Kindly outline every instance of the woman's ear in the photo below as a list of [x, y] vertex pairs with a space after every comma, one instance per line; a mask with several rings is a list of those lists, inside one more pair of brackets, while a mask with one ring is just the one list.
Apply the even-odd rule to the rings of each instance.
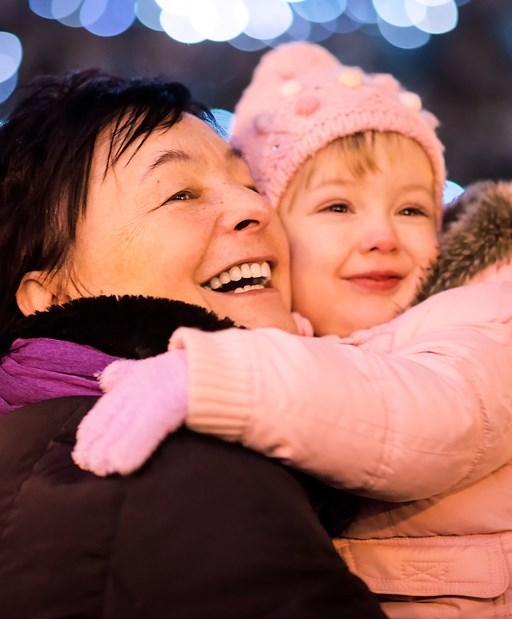
[[57, 282], [46, 271], [32, 271], [24, 275], [16, 293], [16, 301], [21, 312], [26, 316], [34, 313], [38, 311], [45, 311], [52, 305], [65, 303], [70, 300], [70, 296], [57, 293]]

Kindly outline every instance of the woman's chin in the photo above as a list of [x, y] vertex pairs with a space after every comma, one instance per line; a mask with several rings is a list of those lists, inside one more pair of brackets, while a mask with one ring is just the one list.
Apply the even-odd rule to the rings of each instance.
[[220, 317], [229, 317], [238, 325], [250, 328], [272, 327], [282, 329], [292, 333], [296, 332], [296, 326], [289, 309], [283, 300], [281, 293], [276, 288], [263, 288], [240, 293], [212, 293], [209, 300], [211, 309]]

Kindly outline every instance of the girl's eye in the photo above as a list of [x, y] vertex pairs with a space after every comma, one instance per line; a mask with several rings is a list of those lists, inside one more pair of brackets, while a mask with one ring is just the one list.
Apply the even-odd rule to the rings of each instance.
[[429, 213], [424, 208], [416, 206], [409, 206], [402, 208], [398, 214], [410, 217], [415, 217], [419, 216], [428, 217]]
[[322, 209], [322, 212], [343, 213], [348, 213], [350, 212], [350, 208], [348, 204], [339, 202], [341, 203], [334, 203]]

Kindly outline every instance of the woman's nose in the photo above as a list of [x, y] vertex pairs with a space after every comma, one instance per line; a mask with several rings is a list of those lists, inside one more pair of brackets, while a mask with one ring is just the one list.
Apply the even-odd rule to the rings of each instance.
[[226, 207], [222, 217], [223, 224], [227, 231], [241, 231], [251, 229], [263, 228], [267, 226], [274, 213], [273, 209], [265, 202], [261, 195], [251, 189], [243, 187], [238, 191], [234, 192], [229, 198], [229, 204], [224, 203]]

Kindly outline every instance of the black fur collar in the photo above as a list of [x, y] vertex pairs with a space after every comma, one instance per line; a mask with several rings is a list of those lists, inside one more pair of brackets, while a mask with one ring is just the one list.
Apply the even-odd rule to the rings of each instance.
[[93, 298], [84, 298], [34, 314], [22, 320], [11, 337], [9, 344], [18, 337], [25, 338], [43, 337], [70, 341], [75, 343], [89, 345], [110, 355], [136, 359], [148, 357], [165, 351], [171, 334], [180, 326], [196, 327], [206, 331], [215, 331], [235, 326], [230, 319], [219, 319], [215, 314], [195, 305], [165, 299], [136, 296], [101, 296]]

